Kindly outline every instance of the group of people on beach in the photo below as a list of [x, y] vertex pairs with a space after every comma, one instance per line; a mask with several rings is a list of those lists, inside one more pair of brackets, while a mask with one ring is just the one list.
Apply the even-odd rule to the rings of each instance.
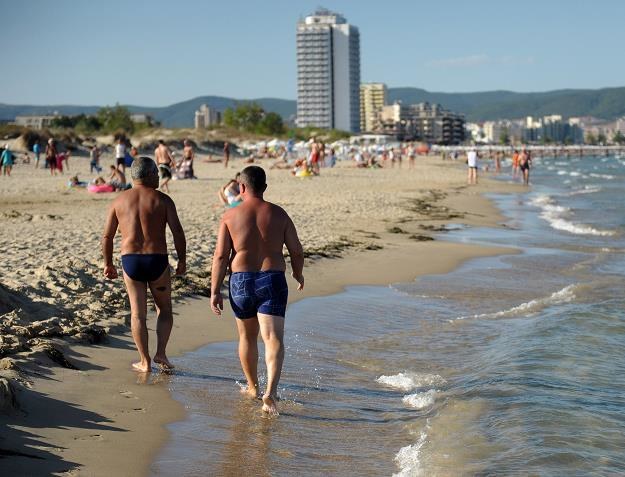
[[[529, 186], [530, 169], [532, 165], [532, 158], [531, 153], [525, 146], [520, 150], [514, 149], [511, 159], [512, 167], [512, 175], [513, 179], [517, 179], [521, 173], [524, 185]], [[470, 185], [477, 185], [478, 175], [478, 161], [480, 155], [476, 148], [472, 147], [466, 153], [466, 161], [468, 169], [467, 183]], [[494, 160], [495, 166], [495, 172], [501, 173], [501, 161], [504, 155], [502, 151], [495, 151], [490, 154], [490, 158]], [[489, 170], [487, 165], [486, 170]]]
[[[267, 187], [265, 171], [260, 167], [253, 165], [245, 168], [236, 178], [240, 203], [238, 207], [229, 208], [222, 217], [213, 258], [211, 281], [211, 310], [220, 316], [223, 309], [222, 285], [229, 271], [229, 301], [235, 316], [239, 335], [239, 356], [247, 384], [243, 392], [249, 397], [262, 399], [263, 412], [277, 415], [278, 387], [284, 356], [284, 326], [288, 289], [285, 273], [286, 265], [282, 251], [285, 244], [290, 256], [292, 275], [301, 291], [304, 286], [304, 255], [294, 224], [286, 212], [276, 205], [264, 200], [263, 195]], [[173, 326], [170, 271], [166, 240], [166, 226], [171, 230], [178, 259], [176, 275], [186, 273], [186, 243], [184, 231], [172, 199], [159, 190], [159, 167], [168, 160], [162, 147], [156, 161], [140, 155], [133, 162], [131, 168], [133, 188], [120, 194], [110, 205], [102, 240], [102, 251], [104, 259], [104, 276], [109, 279], [118, 278], [118, 272], [113, 261], [113, 240], [119, 228], [121, 235], [121, 258], [122, 274], [130, 302], [132, 335], [141, 359], [132, 365], [135, 372], [150, 373], [153, 363], [166, 370], [174, 368], [167, 357], [166, 348]], [[157, 311], [157, 349], [152, 358], [148, 350], [147, 311], [147, 288], [153, 296]], [[261, 398], [257, 370], [259, 333], [264, 341], [267, 372], [267, 385]]]

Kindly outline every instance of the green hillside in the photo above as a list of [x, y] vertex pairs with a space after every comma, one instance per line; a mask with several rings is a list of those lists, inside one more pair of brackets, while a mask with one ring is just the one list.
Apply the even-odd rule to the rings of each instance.
[[[450, 93], [430, 92], [422, 89], [406, 87], [407, 88], [389, 88], [389, 102], [401, 101], [405, 104], [424, 102], [437, 103], [448, 109], [465, 114], [468, 121], [521, 118], [528, 115], [539, 116], [554, 114], [560, 114], [565, 117], [576, 116], [593, 116], [605, 119], [614, 119], [625, 115], [625, 87], [593, 90], [563, 90], [535, 93], [519, 93], [507, 91], [497, 91], [470, 93]], [[182, 102], [163, 107], [146, 107], [131, 105], [127, 107], [133, 112], [145, 112], [151, 114], [166, 127], [192, 127], [195, 109], [196, 111], [202, 103], [221, 111], [238, 103], [252, 101], [259, 103], [265, 110], [278, 113], [285, 119], [292, 119], [296, 113], [296, 101], [276, 98], [264, 98], [245, 100], [216, 96], [201, 96]], [[0, 120], [13, 120], [16, 115], [35, 114], [50, 114], [55, 111], [65, 115], [94, 114], [100, 106], [79, 106], [65, 105], [41, 106], [0, 104]]]
[[539, 116], [554, 114], [560, 114], [565, 117], [578, 116], [593, 116], [605, 119], [613, 119], [625, 115], [625, 88], [607, 88], [596, 90], [561, 90], [538, 93], [518, 93], [507, 91], [497, 91], [473, 93], [437, 93], [415, 88], [389, 88], [389, 102], [400, 100], [405, 104], [417, 103], [423, 101], [442, 104], [445, 108], [465, 114], [468, 120], [473, 121], [520, 118], [528, 115]]

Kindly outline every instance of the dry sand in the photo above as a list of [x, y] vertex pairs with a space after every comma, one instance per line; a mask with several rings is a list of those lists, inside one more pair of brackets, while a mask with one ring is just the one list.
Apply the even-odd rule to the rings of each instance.
[[[92, 195], [83, 190], [66, 190], [68, 175], [52, 178], [46, 170], [34, 170], [31, 165], [17, 165], [13, 177], [0, 179], [0, 239], [4, 247], [0, 280], [0, 357], [0, 388], [10, 386], [17, 402], [4, 399], [0, 431], [0, 468], [26, 475], [144, 475], [153, 457], [168, 436], [163, 424], [182, 418], [185, 411], [168, 395], [168, 376], [155, 374], [143, 379], [128, 370], [135, 353], [127, 326], [129, 313], [121, 280], [107, 281], [102, 278], [99, 243], [106, 207], [112, 195]], [[459, 164], [432, 158], [419, 158], [415, 169], [357, 169], [343, 166], [322, 171], [322, 177], [295, 179], [282, 170], [269, 170], [267, 199], [281, 204], [294, 219], [307, 254], [306, 289], [302, 294], [291, 293], [291, 299], [333, 293], [350, 284], [382, 284], [411, 280], [420, 275], [450, 271], [467, 258], [503, 252], [499, 249], [428, 240], [447, 223], [497, 226], [502, 218], [482, 193], [510, 190], [513, 186], [484, 180], [478, 187], [465, 187], [465, 171]], [[222, 208], [217, 201], [217, 189], [244, 164], [235, 159], [226, 171], [221, 164], [196, 163], [197, 181], [173, 181], [171, 188], [188, 239], [188, 275], [174, 282], [175, 297], [186, 302], [175, 305], [175, 326], [169, 351], [172, 356], [214, 341], [234, 340], [236, 334], [230, 313], [219, 319], [210, 315], [206, 299], [190, 298], [191, 293], [206, 293], [210, 279], [208, 271]], [[70, 166], [83, 180], [91, 178], [86, 158], [72, 158]]]

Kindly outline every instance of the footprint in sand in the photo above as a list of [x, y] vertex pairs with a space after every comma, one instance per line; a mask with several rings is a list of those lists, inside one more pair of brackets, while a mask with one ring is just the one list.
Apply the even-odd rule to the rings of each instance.
[[120, 391], [119, 394], [129, 399], [140, 399], [136, 396], [134, 396], [134, 394], [130, 391]]

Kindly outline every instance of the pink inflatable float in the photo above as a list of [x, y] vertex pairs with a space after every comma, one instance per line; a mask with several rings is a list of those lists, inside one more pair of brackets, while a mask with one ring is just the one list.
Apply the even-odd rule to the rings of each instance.
[[88, 192], [93, 193], [107, 193], [114, 192], [115, 188], [112, 186], [108, 184], [104, 184], [100, 185], [90, 184], [87, 188]]

